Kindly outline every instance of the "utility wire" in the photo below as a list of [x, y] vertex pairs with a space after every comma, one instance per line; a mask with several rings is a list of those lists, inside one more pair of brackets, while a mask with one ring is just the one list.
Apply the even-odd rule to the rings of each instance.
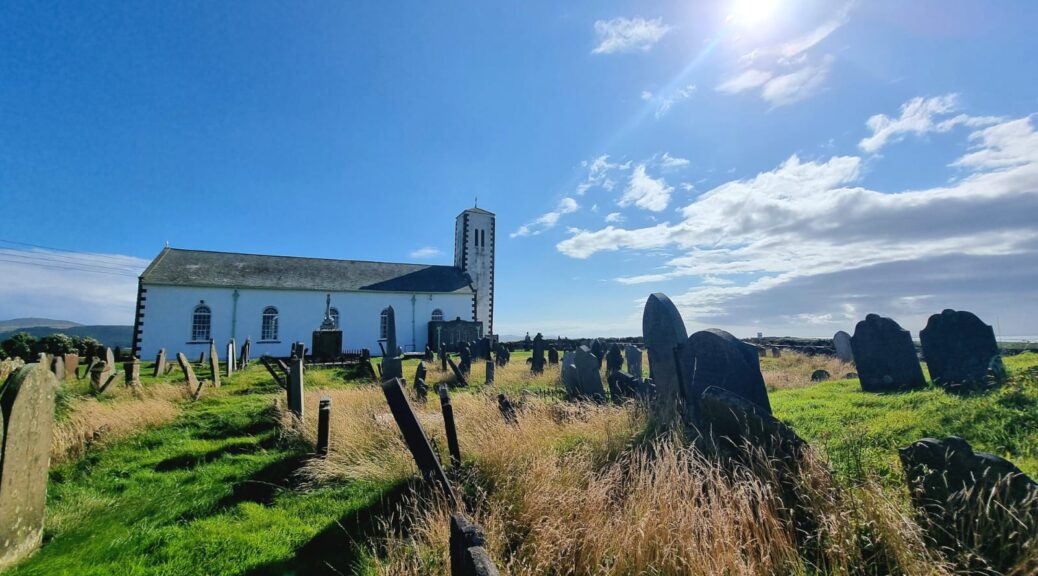
[[116, 257], [91, 252], [52, 247], [35, 244], [9, 240], [0, 238], [0, 243], [10, 244], [35, 248], [60, 252], [64, 252], [88, 255], [100, 259], [110, 260], [115, 263], [123, 263], [120, 259]]
[[106, 262], [93, 262], [86, 260], [73, 257], [67, 257], [57, 254], [52, 254], [44, 252], [29, 252], [21, 250], [15, 250], [0, 247], [0, 255], [32, 261], [49, 262], [61, 264], [68, 264], [126, 272], [136, 272], [139, 268], [129, 265], [110, 265]]

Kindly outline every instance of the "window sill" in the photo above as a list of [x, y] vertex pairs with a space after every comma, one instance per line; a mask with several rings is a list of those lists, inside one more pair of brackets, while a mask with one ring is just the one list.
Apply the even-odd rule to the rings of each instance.
[[201, 344], [208, 345], [210, 342], [210, 340], [191, 340], [193, 341], [188, 341], [184, 344], [192, 345], [197, 344]]
[[259, 340], [258, 339], [257, 344], [281, 344], [280, 340]]

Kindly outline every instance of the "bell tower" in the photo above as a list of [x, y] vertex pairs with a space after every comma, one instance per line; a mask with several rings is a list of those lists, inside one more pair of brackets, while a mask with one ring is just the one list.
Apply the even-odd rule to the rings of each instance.
[[461, 212], [456, 219], [455, 240], [455, 258], [454, 265], [469, 274], [476, 291], [473, 301], [473, 310], [472, 319], [483, 323], [484, 335], [493, 334], [495, 244], [495, 214], [474, 206]]

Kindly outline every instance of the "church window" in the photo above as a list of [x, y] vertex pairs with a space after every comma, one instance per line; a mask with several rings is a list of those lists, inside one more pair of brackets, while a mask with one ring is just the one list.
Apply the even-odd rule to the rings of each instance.
[[211, 339], [211, 310], [206, 304], [200, 304], [194, 308], [192, 323], [192, 341], [206, 341]]
[[388, 332], [388, 311], [384, 309], [380, 315], [380, 339], [386, 339]]
[[436, 309], [432, 311], [431, 320], [433, 321], [443, 321], [443, 313], [441, 309]]
[[335, 329], [340, 329], [340, 315], [338, 309], [334, 307], [331, 307], [329, 312], [332, 320], [333, 320]]
[[485, 230], [481, 230], [480, 233], [480, 243], [481, 247], [485, 247]]
[[277, 340], [278, 336], [278, 310], [274, 307], [266, 307], [263, 311], [262, 317], [261, 336], [261, 340]]

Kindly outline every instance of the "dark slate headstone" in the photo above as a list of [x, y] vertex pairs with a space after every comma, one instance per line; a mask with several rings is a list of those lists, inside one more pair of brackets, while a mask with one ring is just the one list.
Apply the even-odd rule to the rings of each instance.
[[682, 350], [687, 346], [688, 336], [682, 319], [676, 308], [669, 298], [664, 293], [654, 293], [648, 297], [643, 313], [643, 337], [648, 353], [648, 358], [658, 400], [660, 406], [674, 406], [682, 396], [681, 384], [691, 382], [691, 358], [687, 353], [675, 352], [676, 347]]
[[950, 437], [941, 440], [926, 437], [899, 451], [913, 504], [919, 512], [923, 527], [939, 547], [965, 553], [958, 555], [959, 560], [966, 559], [965, 573], [1007, 574], [1025, 558], [1038, 530], [1038, 485], [1011, 462], [993, 454], [977, 452], [962, 438]]
[[417, 366], [414, 379], [416, 383], [419, 380], [425, 380], [427, 375], [427, 370], [424, 361], [420, 361]]
[[459, 362], [458, 366], [461, 371], [466, 374], [470, 373], [471, 369], [472, 355], [470, 345], [467, 343], [463, 343], [460, 348], [459, 353]]
[[851, 345], [851, 336], [846, 332], [841, 330], [835, 333], [833, 339], [833, 345], [837, 358], [844, 362], [853, 362], [853, 351]]
[[494, 383], [495, 379], [495, 365], [493, 361], [488, 358], [485, 362], [485, 384], [489, 385]]
[[499, 409], [506, 421], [512, 424], [516, 424], [518, 422], [517, 417], [517, 412], [514, 406], [504, 393], [499, 393], [498, 400]]
[[498, 343], [496, 350], [496, 358], [495, 358], [497, 366], [502, 367], [506, 367], [510, 359], [510, 352], [507, 347], [503, 343]]
[[894, 320], [870, 313], [865, 319], [857, 324], [851, 342], [855, 363], [863, 391], [871, 392], [884, 392], [906, 390], [925, 387], [925, 382], [919, 361], [916, 356], [915, 347], [908, 331], [901, 328]]
[[403, 377], [402, 370], [402, 361], [399, 357], [399, 349], [396, 334], [395, 311], [391, 305], [385, 309], [387, 325], [385, 351], [381, 365], [382, 374], [381, 379], [385, 381]]
[[575, 354], [571, 351], [566, 351], [561, 360], [561, 380], [569, 398], [576, 398], [581, 394], [580, 382], [575, 362]]
[[457, 364], [454, 363], [453, 359], [448, 356], [446, 360], [450, 368], [455, 376], [456, 381], [456, 385], [463, 387], [467, 386], [467, 380], [464, 374]]
[[765, 413], [770, 414], [771, 410], [766, 388], [759, 366], [759, 356], [754, 346], [744, 343], [729, 333], [719, 329], [710, 329], [694, 333], [688, 340], [688, 352], [693, 364], [693, 372], [691, 384], [686, 391], [686, 398], [700, 398], [707, 387], [715, 387], [726, 390], [754, 403]]
[[713, 386], [705, 389], [700, 398], [703, 431], [712, 435], [715, 442], [724, 442], [728, 448], [739, 449], [742, 442], [746, 442], [752, 446], [761, 448], [770, 456], [775, 456], [783, 460], [796, 460], [808, 445], [793, 430], [775, 418], [761, 406], [729, 390]]
[[969, 312], [946, 309], [941, 313], [930, 316], [926, 326], [920, 333], [923, 352], [933, 382], [946, 388], [961, 386], [968, 388], [984, 386], [990, 371], [995, 380], [1002, 380], [1005, 376], [1005, 371], [992, 327], [984, 323], [975, 315]]
[[548, 347], [548, 365], [557, 365], [559, 362], [559, 353], [556, 347], [553, 345]]
[[424, 352], [423, 360], [427, 362], [432, 362], [434, 358], [433, 352], [431, 347], [427, 345]]
[[534, 373], [539, 373], [543, 372], [545, 364], [545, 349], [543, 337], [539, 332], [533, 339], [533, 351], [531, 369]]
[[611, 398], [614, 404], [620, 405], [624, 400], [634, 398], [639, 394], [639, 380], [630, 374], [618, 370], [608, 373], [607, 380]]
[[589, 348], [585, 346], [581, 346], [576, 350], [574, 361], [579, 382], [580, 396], [600, 402], [605, 400], [605, 391], [601, 382], [600, 363], [597, 357], [592, 354]]
[[819, 369], [812, 372], [811, 377], [811, 382], [819, 382], [824, 381], [830, 379], [831, 375], [829, 372], [823, 369]]
[[418, 402], [422, 404], [426, 403], [429, 388], [423, 379], [417, 379], [415, 385], [415, 397]]
[[490, 337], [483, 337], [479, 342], [479, 357], [485, 360], [491, 358], [491, 352], [493, 343]]
[[778, 346], [775, 346], [771, 347], [771, 353], [772, 357], [777, 358], [781, 356], [781, 350]]
[[642, 379], [642, 352], [637, 346], [631, 345], [624, 346], [624, 353], [627, 364], [627, 372], [637, 379]]
[[621, 370], [623, 365], [623, 356], [620, 345], [614, 341], [607, 349], [605, 359], [607, 371], [607, 374]]
[[419, 469], [426, 480], [433, 482], [441, 489], [444, 495], [452, 505], [457, 506], [457, 500], [449, 481], [418, 419], [406, 398], [403, 387], [399, 379], [385, 380], [381, 386], [392, 414], [400, 429], [407, 445]]
[[600, 367], [605, 355], [606, 349], [605, 345], [598, 339], [593, 339], [589, 346], [591, 353], [595, 356], [599, 363]]
[[56, 393], [60, 384], [46, 365], [28, 364], [11, 373], [0, 388], [0, 485], [0, 571], [32, 553], [42, 543]]

